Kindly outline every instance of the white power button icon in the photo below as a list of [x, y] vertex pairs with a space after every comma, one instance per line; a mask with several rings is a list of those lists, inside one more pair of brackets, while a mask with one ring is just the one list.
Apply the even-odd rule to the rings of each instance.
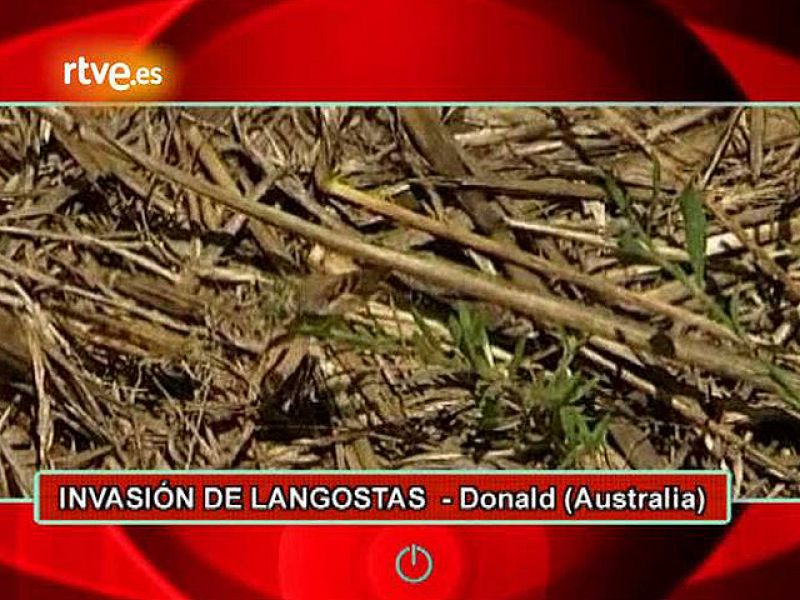
[[[401, 549], [396, 558], [395, 565], [396, 572], [401, 579], [407, 583], [414, 584], [418, 584], [427, 580], [432, 574], [434, 564], [430, 552], [425, 548], [416, 544], [412, 544]], [[412, 568], [416, 573], [417, 561], [425, 561], [427, 565], [423, 573], [417, 576], [410, 576], [404, 571], [402, 562], [405, 556], [410, 553], [410, 563]]]

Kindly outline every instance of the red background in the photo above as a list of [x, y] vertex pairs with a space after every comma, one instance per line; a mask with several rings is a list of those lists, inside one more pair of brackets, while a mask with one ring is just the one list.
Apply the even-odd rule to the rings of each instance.
[[[197, 526], [175, 527], [139, 526], [37, 526], [32, 521], [30, 504], [6, 504], [0, 511], [0, 585], [4, 598], [48, 598], [93, 600], [101, 598], [225, 598], [365, 600], [371, 598], [447, 598], [491, 600], [569, 598], [618, 600], [656, 598], [679, 600], [714, 598], [796, 598], [795, 574], [800, 566], [800, 523], [797, 504], [739, 505], [731, 526], [594, 526], [420, 527], [364, 526]], [[398, 548], [410, 543], [426, 545], [434, 554], [438, 579], [431, 578], [429, 587], [399, 586], [391, 564]]]
[[796, 1], [774, 0], [766, 5], [734, 0], [642, 0], [635, 2], [609, 0], [406, 0], [397, 3], [380, 0], [137, 0], [62, 2], [30, 0], [5, 3], [0, 30], [0, 94], [3, 100], [56, 100], [73, 98], [76, 91], [61, 85], [64, 54], [73, 58], [103, 40], [142, 50], [159, 49], [177, 62], [169, 74], [174, 86], [162, 89], [166, 99], [206, 101], [395, 101], [706, 100], [791, 100], [800, 97], [800, 36], [796, 35]]
[[[55, 85], [61, 74], [56, 52], [79, 52], [97, 36], [143, 50], [157, 48], [176, 60], [175, 85], [167, 90], [172, 100], [301, 101], [515, 101], [797, 100], [800, 96], [800, 38], [797, 34], [796, 1], [672, 0], [626, 2], [619, 0], [409, 0], [389, 3], [382, 0], [189, 0], [53, 2], [49, 0], [3, 2], [0, 24], [0, 101], [69, 100], [66, 89]], [[377, 527], [46, 527], [33, 524], [30, 505], [5, 504], [0, 507], [0, 589], [4, 598], [314, 598], [422, 597], [496, 599], [549, 598], [614, 599], [796, 598], [795, 574], [800, 568], [800, 504], [741, 505], [730, 527], [505, 527], [393, 528]], [[386, 577], [384, 558], [404, 543], [425, 543], [442, 552], [440, 578], [414, 595]]]

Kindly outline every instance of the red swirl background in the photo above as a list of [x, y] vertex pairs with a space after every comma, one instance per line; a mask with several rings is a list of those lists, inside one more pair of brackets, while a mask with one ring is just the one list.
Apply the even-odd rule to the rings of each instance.
[[[614, 0], [407, 0], [398, 3], [379, 0], [187, 0], [54, 2], [47, 0], [4, 3], [0, 29], [0, 101], [70, 100], [67, 89], [56, 85], [62, 72], [56, 51], [82, 52], [88, 40], [101, 37], [129, 47], [167, 51], [176, 63], [176, 84], [163, 99], [182, 101], [586, 101], [680, 101], [797, 100], [800, 96], [800, 38], [797, 34], [796, 2], [774, 0], [767, 5], [734, 0], [660, 0], [629, 2]], [[369, 580], [369, 560], [386, 527], [46, 527], [33, 524], [30, 504], [0, 504], [0, 595], [4, 598], [170, 598], [359, 599], [380, 597]], [[614, 599], [796, 598], [794, 575], [800, 568], [800, 504], [753, 504], [740, 506], [730, 527], [455, 527], [438, 530], [406, 527], [395, 529], [410, 540], [433, 535], [447, 540], [460, 567], [449, 597], [504, 600], [549, 598]]]
[[103, 598], [222, 598], [363, 600], [370, 598], [418, 598], [402, 592], [388, 596], [379, 591], [393, 582], [374, 581], [369, 558], [416, 540], [446, 548], [437, 557], [437, 569], [454, 571], [454, 580], [442, 595], [426, 594], [426, 599], [447, 598], [491, 600], [553, 599], [616, 600], [666, 598], [670, 600], [780, 598], [796, 598], [794, 575], [800, 567], [800, 521], [796, 504], [740, 504], [731, 527], [658, 527], [654, 526], [574, 527], [467, 527], [187, 526], [183, 527], [119, 526], [38, 526], [33, 523], [30, 504], [6, 504], [0, 511], [0, 586], [4, 598], [48, 598], [93, 600]]
[[7, 3], [0, 27], [0, 92], [4, 100], [69, 100], [68, 89], [59, 84], [64, 61], [55, 60], [56, 50], [77, 56], [95, 36], [138, 48], [156, 47], [167, 52], [176, 60], [176, 84], [164, 99], [191, 101], [493, 101], [610, 100], [649, 101], [791, 100], [800, 97], [800, 38], [796, 34], [794, 2], [775, 0], [763, 7], [736, 0], [671, 0], [628, 2], [613, 0], [409, 0], [389, 3], [383, 0], [189, 0], [52, 2], [45, 0]]

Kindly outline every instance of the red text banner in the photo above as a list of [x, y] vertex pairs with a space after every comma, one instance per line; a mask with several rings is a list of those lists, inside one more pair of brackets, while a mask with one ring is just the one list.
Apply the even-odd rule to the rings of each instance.
[[458, 472], [358, 472], [132, 473], [103, 473], [47, 472], [39, 474], [35, 497], [36, 517], [40, 523], [105, 522], [226, 522], [321, 523], [376, 522], [511, 523], [554, 522], [727, 523], [730, 517], [729, 480], [724, 472], [629, 473], [579, 472]]

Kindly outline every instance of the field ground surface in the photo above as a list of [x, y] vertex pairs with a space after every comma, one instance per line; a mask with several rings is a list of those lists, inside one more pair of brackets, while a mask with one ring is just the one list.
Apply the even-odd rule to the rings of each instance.
[[246, 469], [728, 469], [736, 497], [793, 497], [800, 493], [800, 113], [790, 107], [573, 107], [234, 107], [0, 107], [0, 496], [29, 496], [36, 469]]

